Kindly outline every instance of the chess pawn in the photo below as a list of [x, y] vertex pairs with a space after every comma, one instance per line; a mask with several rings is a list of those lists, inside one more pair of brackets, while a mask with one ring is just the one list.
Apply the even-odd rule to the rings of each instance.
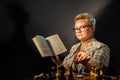
[[56, 76], [56, 80], [60, 80], [61, 73], [60, 75], [59, 65], [57, 65], [57, 69]]
[[68, 72], [67, 70], [64, 74], [64, 75], [66, 79], [67, 80], [69, 80], [70, 74], [69, 70]]
[[95, 73], [94, 74], [94, 78], [96, 78], [99, 74], [99, 66], [96, 66], [94, 69]]
[[90, 75], [92, 77], [94, 77], [95, 73], [94, 68], [94, 66], [91, 66]]
[[103, 72], [101, 68], [99, 73], [101, 77], [103, 74]]
[[102, 76], [103, 74], [103, 65], [101, 65], [100, 64], [99, 69], [98, 75]]
[[54, 67], [51, 68], [50, 76], [50, 80], [56, 79], [55, 78], [55, 73], [56, 75], [55, 71], [56, 73], [56, 68]]
[[65, 71], [64, 75], [66, 79], [67, 80], [69, 80], [70, 76], [70, 65], [68, 63], [65, 68], [66, 71]]

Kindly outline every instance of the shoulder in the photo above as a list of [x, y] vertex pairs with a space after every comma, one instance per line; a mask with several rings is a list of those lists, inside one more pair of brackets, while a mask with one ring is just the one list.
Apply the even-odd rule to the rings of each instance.
[[90, 47], [91, 46], [98, 48], [105, 47], [109, 49], [109, 46], [106, 44], [97, 40], [94, 38], [93, 38], [90, 43]]

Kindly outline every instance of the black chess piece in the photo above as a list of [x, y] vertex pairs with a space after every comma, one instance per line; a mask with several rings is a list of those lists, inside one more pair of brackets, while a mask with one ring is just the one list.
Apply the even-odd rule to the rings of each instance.
[[72, 67], [70, 67], [70, 76], [69, 80], [75, 80], [72, 73]]

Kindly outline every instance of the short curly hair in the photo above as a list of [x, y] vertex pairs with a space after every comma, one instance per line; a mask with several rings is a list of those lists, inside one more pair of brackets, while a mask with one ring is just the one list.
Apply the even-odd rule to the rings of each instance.
[[96, 23], [96, 20], [95, 19], [91, 14], [87, 13], [81, 13], [79, 14], [75, 17], [74, 22], [76, 22], [76, 20], [85, 19], [87, 19], [90, 23], [91, 25], [95, 27]]

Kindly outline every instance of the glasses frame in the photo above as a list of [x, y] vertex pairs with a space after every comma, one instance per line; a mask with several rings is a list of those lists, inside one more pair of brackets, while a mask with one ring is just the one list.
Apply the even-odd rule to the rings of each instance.
[[85, 24], [87, 25], [83, 25], [78, 28], [73, 27], [74, 32], [80, 31], [84, 31], [88, 29], [88, 27], [91, 27], [93, 25], [89, 24]]

